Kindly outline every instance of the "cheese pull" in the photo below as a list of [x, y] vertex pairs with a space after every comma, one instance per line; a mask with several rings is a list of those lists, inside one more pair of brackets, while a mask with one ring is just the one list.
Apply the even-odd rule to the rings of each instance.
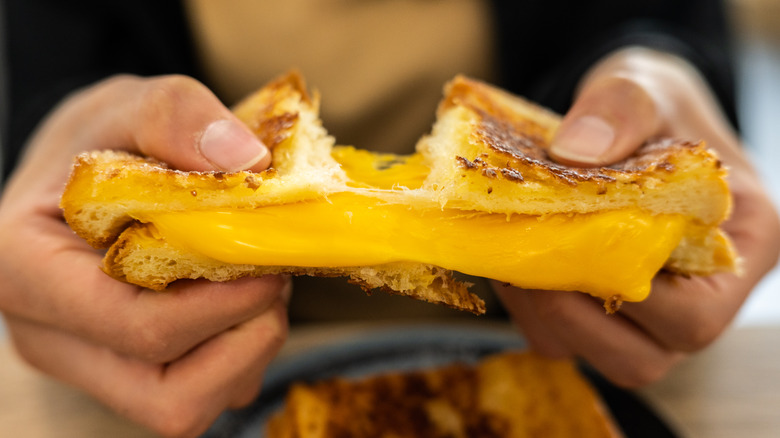
[[626, 301], [641, 301], [649, 294], [651, 280], [681, 240], [685, 221], [673, 215], [652, 215], [636, 210], [620, 210], [578, 215], [557, 214], [541, 217], [515, 214], [509, 215], [442, 209], [414, 210], [402, 205], [384, 203], [372, 197], [343, 193], [321, 200], [243, 210], [174, 212], [136, 217], [153, 225], [153, 234], [169, 243], [226, 263], [266, 266], [339, 267], [378, 265], [396, 262], [418, 262], [535, 289], [552, 289], [586, 291], [605, 300], [617, 295]]
[[377, 289], [480, 314], [486, 306], [453, 271], [492, 279], [529, 289], [582, 291], [604, 299], [608, 312], [617, 309], [621, 301], [642, 301], [649, 293], [653, 277], [661, 269], [686, 275], [708, 275], [718, 272], [737, 272], [737, 256], [728, 237], [720, 227], [732, 207], [725, 170], [717, 156], [702, 144], [666, 138], [647, 143], [625, 160], [602, 168], [571, 168], [551, 161], [547, 152], [560, 122], [560, 116], [494, 87], [459, 76], [447, 84], [432, 130], [418, 141], [414, 154], [402, 156], [337, 146], [319, 119], [319, 94], [309, 95], [299, 74], [292, 73], [275, 80], [237, 105], [235, 114], [272, 150], [272, 167], [263, 172], [181, 172], [152, 159], [115, 151], [94, 151], [78, 156], [61, 201], [64, 217], [75, 232], [94, 247], [107, 250], [101, 268], [114, 278], [158, 291], [181, 279], [233, 280], [248, 275], [284, 274], [345, 277], [369, 291]]

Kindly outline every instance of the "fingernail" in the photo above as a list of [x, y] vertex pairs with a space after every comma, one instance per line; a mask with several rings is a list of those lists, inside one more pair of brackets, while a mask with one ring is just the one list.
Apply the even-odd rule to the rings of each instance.
[[558, 133], [551, 146], [551, 153], [560, 158], [587, 163], [596, 163], [611, 147], [615, 138], [615, 131], [604, 119], [594, 116], [583, 116], [568, 124], [565, 130]]
[[206, 129], [200, 139], [199, 148], [202, 155], [218, 169], [226, 171], [236, 171], [250, 168], [268, 154], [268, 148], [244, 127], [232, 120], [223, 119], [211, 123]]

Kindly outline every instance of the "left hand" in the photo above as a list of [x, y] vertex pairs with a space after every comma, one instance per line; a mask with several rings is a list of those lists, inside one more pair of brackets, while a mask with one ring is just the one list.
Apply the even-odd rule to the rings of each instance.
[[648, 139], [660, 136], [704, 141], [717, 152], [729, 171], [729, 182], [734, 201], [732, 217], [722, 226], [732, 239], [744, 263], [743, 275], [727, 274], [687, 278], [662, 271], [654, 278], [651, 296], [641, 303], [625, 303], [616, 314], [607, 315], [600, 302], [585, 294], [555, 291], [534, 291], [496, 285], [497, 291], [513, 320], [524, 333], [531, 347], [541, 353], [553, 357], [581, 357], [619, 386], [634, 387], [657, 381], [688, 354], [704, 348], [725, 330], [757, 282], [777, 263], [780, 246], [780, 220], [736, 136], [705, 82], [690, 64], [679, 58], [647, 49], [630, 48], [615, 53], [596, 65], [583, 80], [578, 97], [563, 122], [550, 152], [554, 159], [564, 164], [587, 167], [608, 165], [627, 157]]
[[155, 157], [180, 170], [216, 171], [263, 170], [272, 162], [268, 149], [202, 84], [184, 76], [138, 77], [125, 75], [108, 78], [70, 95], [45, 118], [30, 138], [25, 155], [0, 196], [0, 307], [16, 352], [34, 368], [85, 391], [120, 414], [163, 436], [200, 436], [224, 410], [248, 405], [260, 391], [266, 367], [281, 347], [288, 332], [287, 303], [290, 291], [289, 279], [278, 276], [242, 279], [230, 282], [176, 281], [164, 293], [117, 281], [99, 270], [103, 253], [93, 249], [65, 224], [58, 203], [75, 155], [83, 151], [113, 148]]

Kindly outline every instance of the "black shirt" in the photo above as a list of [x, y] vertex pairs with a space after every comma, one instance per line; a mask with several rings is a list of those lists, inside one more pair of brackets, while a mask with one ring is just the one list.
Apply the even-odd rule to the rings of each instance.
[[[47, 112], [68, 93], [113, 74], [130, 73], [144, 76], [174, 73], [187, 74], [207, 83], [199, 69], [183, 5], [174, 1], [137, 0], [130, 2], [87, 0], [4, 0], [3, 40], [5, 47], [7, 116], [1, 125], [4, 162], [3, 177], [7, 176], [15, 164], [27, 138]], [[562, 113], [566, 111], [579, 78], [596, 61], [613, 50], [630, 45], [643, 45], [671, 52], [687, 59], [697, 67], [708, 81], [731, 121], [736, 125], [733, 71], [729, 50], [730, 36], [723, 3], [712, 0], [557, 1], [553, 0], [493, 0], [494, 24], [496, 31], [498, 84]]]

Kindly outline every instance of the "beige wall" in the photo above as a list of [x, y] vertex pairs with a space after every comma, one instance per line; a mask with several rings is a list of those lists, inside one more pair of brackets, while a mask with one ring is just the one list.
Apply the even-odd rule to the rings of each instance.
[[742, 32], [744, 36], [755, 37], [759, 37], [773, 40], [780, 43], [780, 0], [730, 0], [733, 16], [738, 29]]

